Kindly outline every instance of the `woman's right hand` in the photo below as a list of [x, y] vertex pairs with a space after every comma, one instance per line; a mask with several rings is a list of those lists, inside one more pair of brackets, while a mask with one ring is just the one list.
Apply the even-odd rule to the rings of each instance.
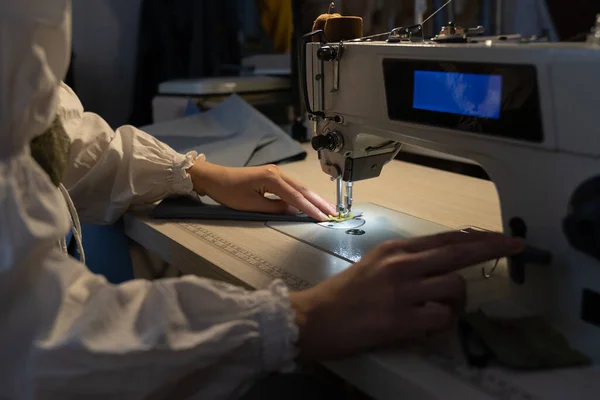
[[466, 304], [465, 281], [456, 271], [462, 268], [519, 253], [525, 248], [521, 240], [499, 234], [479, 232], [473, 233], [451, 232], [432, 236], [387, 242], [380, 245], [366, 255], [362, 260], [336, 276], [308, 290], [290, 294], [291, 303], [296, 312], [296, 319], [299, 330], [299, 358], [306, 360], [318, 360], [339, 357], [374, 348], [398, 343], [448, 329]]

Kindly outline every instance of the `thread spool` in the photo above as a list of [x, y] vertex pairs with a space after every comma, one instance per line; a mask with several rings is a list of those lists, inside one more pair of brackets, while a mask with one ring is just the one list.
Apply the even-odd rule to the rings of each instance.
[[313, 26], [313, 31], [316, 30], [325, 30], [325, 25], [328, 19], [333, 18], [337, 18], [341, 17], [341, 14], [337, 13], [331, 13], [333, 14], [325, 13], [327, 14], [322, 14], [318, 16], [318, 18], [314, 21]]
[[[318, 30], [323, 30], [327, 41], [332, 42], [338, 42], [344, 40], [349, 40], [362, 37], [363, 29], [363, 22], [362, 18], [354, 16], [343, 16], [338, 13], [331, 13], [335, 5], [333, 1], [330, 5], [328, 13], [319, 15], [313, 24], [313, 31]], [[312, 40], [315, 41], [319, 39], [315, 38]]]
[[339, 16], [341, 17], [330, 18], [326, 20], [324, 28], [325, 36], [329, 42], [337, 42], [345, 40], [350, 40], [359, 38], [363, 36], [363, 21], [361, 17], [351, 16]]

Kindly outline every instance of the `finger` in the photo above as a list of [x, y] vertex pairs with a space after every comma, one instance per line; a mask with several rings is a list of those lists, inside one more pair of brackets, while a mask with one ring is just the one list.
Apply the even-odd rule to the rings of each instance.
[[467, 233], [460, 231], [452, 231], [433, 235], [409, 239], [399, 243], [403, 251], [415, 253], [454, 244], [467, 243], [476, 241], [496, 238], [501, 235], [500, 233], [479, 231], [474, 231]]
[[311, 217], [319, 221], [325, 221], [329, 218], [324, 213], [302, 195], [299, 191], [295, 189], [281, 178], [274, 179], [269, 183], [269, 187], [266, 188], [268, 192], [272, 193], [280, 197], [286, 203], [302, 211]]
[[390, 255], [394, 253], [415, 253], [452, 244], [465, 243], [497, 237], [502, 234], [497, 233], [476, 231], [472, 233], [465, 233], [461, 231], [451, 231], [432, 235], [407, 239], [402, 239], [392, 240], [384, 243], [379, 246], [380, 250], [384, 253]]
[[450, 328], [455, 320], [456, 315], [451, 308], [447, 305], [435, 302], [430, 302], [418, 307], [413, 311], [412, 316], [413, 320], [419, 331], [423, 334], [439, 332]]
[[294, 179], [285, 175], [286, 174], [281, 174], [281, 178], [287, 183], [302, 194], [305, 198], [327, 215], [336, 215], [337, 211], [336, 206], [323, 198]]
[[416, 304], [421, 304], [433, 301], [443, 303], [458, 305], [464, 304], [466, 299], [466, 284], [463, 277], [456, 273], [450, 273], [450, 274], [428, 278], [417, 284], [414, 289], [413, 300]]
[[463, 268], [471, 266], [488, 261], [513, 255], [522, 252], [525, 246], [522, 240], [505, 236], [499, 235], [481, 240], [465, 243], [452, 244], [442, 247], [430, 249], [422, 252], [406, 254], [404, 256], [403, 264], [408, 263], [417, 269], [415, 272], [422, 275], [442, 275]]

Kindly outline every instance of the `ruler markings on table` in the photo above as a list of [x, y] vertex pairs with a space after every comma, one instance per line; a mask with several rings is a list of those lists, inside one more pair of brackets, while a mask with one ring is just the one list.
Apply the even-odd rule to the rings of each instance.
[[281, 268], [258, 256], [249, 250], [231, 242], [201, 226], [188, 223], [181, 223], [180, 226], [193, 233], [200, 238], [209, 243], [223, 250], [229, 254], [266, 273], [272, 277], [277, 279], [281, 279], [291, 288], [297, 290], [302, 290], [311, 287], [309, 283], [303, 279]]

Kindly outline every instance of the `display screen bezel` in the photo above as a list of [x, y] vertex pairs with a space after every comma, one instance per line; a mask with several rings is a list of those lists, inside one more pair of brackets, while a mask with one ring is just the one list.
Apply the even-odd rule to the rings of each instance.
[[[512, 64], [456, 62], [452, 61], [411, 60], [387, 58], [382, 61], [388, 118], [392, 120], [436, 126], [473, 133], [540, 143], [544, 140], [540, 99], [536, 68], [532, 65]], [[500, 117], [497, 119], [417, 109], [413, 107], [414, 71], [429, 71], [492, 75], [502, 76], [502, 93]]]

